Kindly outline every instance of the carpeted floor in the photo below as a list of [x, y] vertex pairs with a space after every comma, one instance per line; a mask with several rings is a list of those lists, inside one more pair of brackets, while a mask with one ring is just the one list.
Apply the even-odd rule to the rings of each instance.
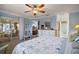
[[19, 38], [17, 37], [13, 38], [12, 39], [9, 43], [8, 47], [6, 49], [6, 54], [11, 54], [15, 46], [19, 43], [30, 39], [28, 38], [25, 40], [19, 40]]
[[6, 54], [11, 54], [15, 46], [19, 43], [19, 39], [18, 38], [14, 38], [7, 44], [9, 44], [7, 48], [6, 49]]

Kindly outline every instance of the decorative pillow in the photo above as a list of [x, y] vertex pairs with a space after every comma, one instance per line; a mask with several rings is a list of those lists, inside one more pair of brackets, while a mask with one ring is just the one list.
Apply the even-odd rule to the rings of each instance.
[[75, 40], [75, 42], [79, 43], [79, 35]]

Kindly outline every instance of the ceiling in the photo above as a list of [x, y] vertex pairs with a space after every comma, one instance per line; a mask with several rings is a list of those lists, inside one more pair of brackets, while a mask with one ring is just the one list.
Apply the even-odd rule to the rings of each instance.
[[[34, 16], [31, 12], [25, 13], [24, 12], [24, 11], [28, 11], [30, 9], [26, 6], [24, 5], [26, 4], [0, 4], [0, 10], [1, 10], [14, 13], [18, 15], [23, 16], [27, 18], [32, 18], [30, 19], [39, 18], [46, 18], [47, 17], [47, 18], [57, 14], [57, 13], [64, 12], [70, 12], [68, 13], [74, 12], [78, 12], [79, 10], [79, 4], [45, 4], [45, 8], [44, 6], [46, 13], [46, 14], [42, 14], [42, 13], [37, 14], [37, 16]], [[47, 16], [45, 15], [48, 14], [50, 16]]]

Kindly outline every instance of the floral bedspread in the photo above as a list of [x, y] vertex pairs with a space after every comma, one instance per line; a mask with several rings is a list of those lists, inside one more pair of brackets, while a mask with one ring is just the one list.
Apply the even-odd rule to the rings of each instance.
[[46, 31], [42, 30], [44, 31], [39, 31], [40, 33], [39, 32], [39, 37], [26, 41], [23, 42], [18, 44], [18, 46], [17, 44], [12, 53], [15, 54], [53, 54], [64, 53], [64, 50], [65, 46], [63, 45], [66, 45], [65, 41], [66, 43], [66, 39], [62, 38], [58, 38], [53, 35], [53, 31], [51, 29], [50, 31], [44, 30]]

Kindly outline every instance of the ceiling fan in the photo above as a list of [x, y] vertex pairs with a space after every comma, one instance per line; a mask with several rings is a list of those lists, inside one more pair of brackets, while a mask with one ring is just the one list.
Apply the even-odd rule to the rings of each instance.
[[25, 4], [26, 6], [30, 8], [30, 10], [29, 11], [25, 11], [25, 13], [30, 12], [32, 11], [34, 16], [35, 15], [38, 13], [45, 13], [44, 6], [46, 5], [42, 4]]

